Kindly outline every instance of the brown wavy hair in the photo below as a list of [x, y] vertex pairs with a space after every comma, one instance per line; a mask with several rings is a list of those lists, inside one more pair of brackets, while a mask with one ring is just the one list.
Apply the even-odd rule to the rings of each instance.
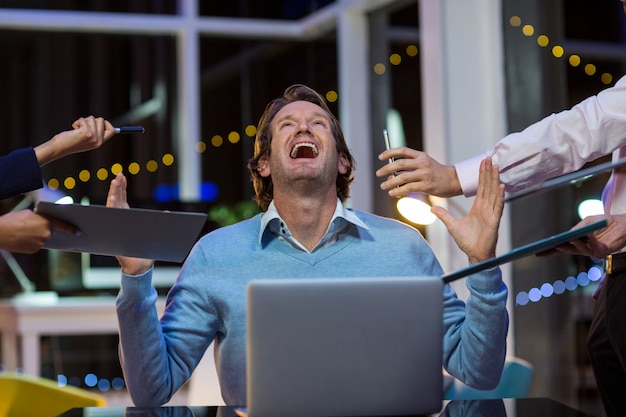
[[344, 155], [348, 163], [346, 174], [338, 173], [336, 182], [338, 198], [344, 203], [349, 196], [349, 188], [354, 178], [352, 174], [356, 165], [345, 141], [339, 122], [329, 109], [324, 98], [319, 93], [304, 85], [296, 84], [287, 88], [282, 96], [271, 101], [267, 106], [258, 124], [254, 148], [254, 156], [248, 162], [248, 167], [255, 192], [255, 200], [261, 210], [266, 211], [273, 198], [273, 186], [271, 175], [267, 177], [261, 176], [258, 171], [259, 163], [262, 158], [269, 159], [271, 150], [271, 123], [277, 113], [288, 104], [298, 101], [307, 101], [319, 106], [328, 114], [331, 121], [331, 130], [336, 142], [336, 148], [339, 155]]

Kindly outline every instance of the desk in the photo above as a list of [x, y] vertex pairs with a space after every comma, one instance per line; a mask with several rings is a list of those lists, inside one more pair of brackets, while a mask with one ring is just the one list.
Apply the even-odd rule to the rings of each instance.
[[[37, 376], [41, 374], [41, 347], [40, 340], [42, 336], [74, 335], [118, 334], [118, 328], [114, 296], [96, 296], [94, 297], [60, 297], [56, 299], [14, 299], [0, 301], [0, 329], [2, 354], [0, 361], [9, 371], [14, 371], [20, 366], [26, 374]], [[162, 314], [165, 304], [165, 300], [160, 298], [157, 304], [158, 313]]]
[[[461, 400], [446, 402], [442, 411], [434, 416], [447, 417], [591, 417], [587, 414], [583, 413], [552, 400], [545, 398], [527, 398], [523, 399], [485, 400]], [[74, 409], [60, 415], [59, 417], [123, 417], [127, 416], [142, 417], [238, 417], [233, 407], [220, 406], [192, 407], [179, 406], [178, 407], [142, 408], [127, 407], [109, 408], [90, 408]]]

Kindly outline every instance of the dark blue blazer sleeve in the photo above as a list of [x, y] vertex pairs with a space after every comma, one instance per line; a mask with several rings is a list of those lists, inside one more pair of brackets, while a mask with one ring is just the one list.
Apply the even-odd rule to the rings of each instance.
[[12, 152], [4, 157], [0, 157], [0, 199], [8, 198], [17, 195], [43, 187], [42, 175], [40, 167], [33, 148], [24, 148]]

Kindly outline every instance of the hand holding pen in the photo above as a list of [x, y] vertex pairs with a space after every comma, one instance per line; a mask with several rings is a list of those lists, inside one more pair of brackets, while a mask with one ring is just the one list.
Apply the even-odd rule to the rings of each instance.
[[79, 118], [72, 123], [72, 129], [57, 134], [46, 142], [41, 144], [34, 148], [36, 156], [40, 166], [44, 166], [48, 163], [68, 155], [81, 152], [93, 150], [98, 148], [116, 134], [121, 134], [142, 133], [146, 130], [140, 126], [124, 126], [115, 128], [109, 121], [101, 117], [88, 116]]
[[42, 166], [68, 155], [92, 150], [98, 148], [118, 132], [109, 121], [101, 117], [88, 116], [79, 118], [72, 123], [72, 129], [58, 133], [50, 139], [34, 148], [36, 157], [40, 166]]

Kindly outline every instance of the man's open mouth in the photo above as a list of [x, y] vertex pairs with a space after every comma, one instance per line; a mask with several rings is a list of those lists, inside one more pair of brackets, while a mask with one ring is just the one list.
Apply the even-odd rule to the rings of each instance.
[[318, 151], [316, 146], [312, 143], [306, 142], [297, 143], [292, 150], [290, 155], [292, 159], [303, 158], [314, 158], [318, 156]]

